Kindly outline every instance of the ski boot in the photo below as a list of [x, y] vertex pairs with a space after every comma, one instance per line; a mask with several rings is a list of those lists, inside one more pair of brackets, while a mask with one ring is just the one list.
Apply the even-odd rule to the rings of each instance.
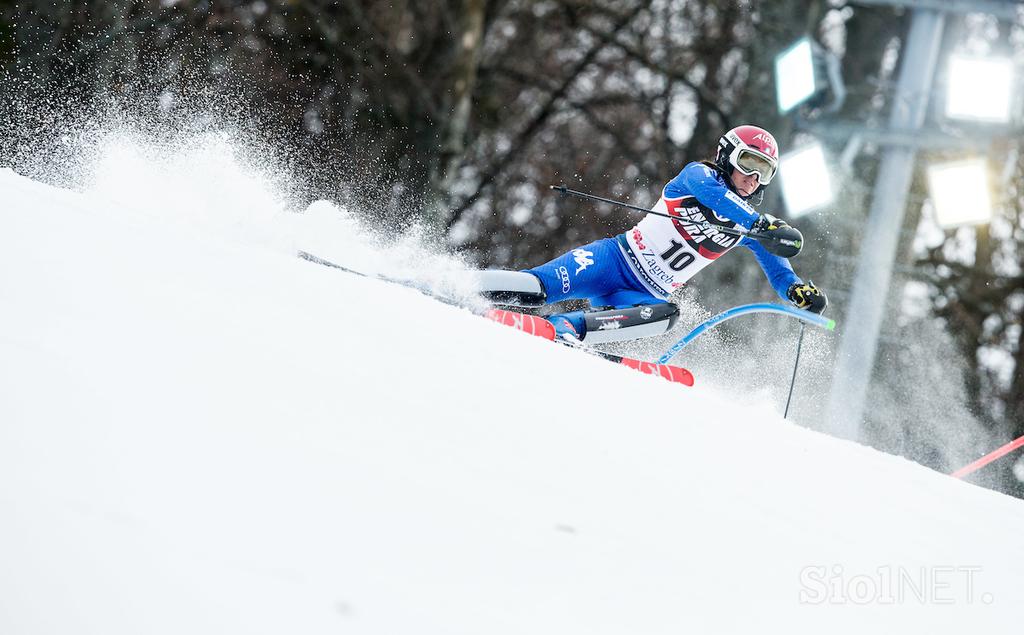
[[530, 273], [515, 271], [491, 270], [474, 271], [475, 282], [480, 293], [484, 298], [497, 305], [515, 307], [534, 308], [542, 306], [546, 303], [546, 294], [540, 280]]

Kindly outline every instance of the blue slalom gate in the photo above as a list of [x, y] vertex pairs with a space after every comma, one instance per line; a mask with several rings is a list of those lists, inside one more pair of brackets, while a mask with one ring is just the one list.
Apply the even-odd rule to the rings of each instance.
[[666, 351], [658, 360], [658, 364], [666, 364], [686, 346], [704, 332], [732, 318], [755, 313], [779, 313], [828, 330], [834, 330], [835, 326], [834, 320], [803, 310], [783, 305], [771, 303], [754, 303], [735, 307], [719, 314], [707, 320], [695, 328]]

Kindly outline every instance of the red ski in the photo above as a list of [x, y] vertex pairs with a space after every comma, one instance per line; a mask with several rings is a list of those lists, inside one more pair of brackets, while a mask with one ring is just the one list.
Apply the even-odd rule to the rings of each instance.
[[[557, 341], [554, 326], [544, 318], [502, 309], [489, 309], [482, 314], [486, 318], [532, 335], [538, 336], [551, 341]], [[670, 381], [690, 386], [694, 383], [693, 375], [686, 369], [675, 366], [652, 363], [605, 353], [583, 347], [579, 348], [584, 351], [647, 374], [657, 375]], [[379, 280], [415, 289], [420, 292], [441, 302], [457, 306], [463, 306], [458, 300], [439, 295], [433, 290], [415, 281], [397, 279], [378, 274], [367, 274], [324, 259], [307, 252], [298, 251], [299, 257], [312, 262], [362, 277]]]
[[[578, 342], [574, 345], [587, 352], [648, 375], [655, 375], [685, 386], [693, 386], [693, 376], [686, 369], [665, 364], [656, 364], [587, 348]], [[505, 326], [552, 341], [560, 341], [555, 338], [555, 327], [543, 317], [493, 307], [483, 312], [483, 316]], [[463, 305], [457, 299], [440, 296], [433, 290], [414, 281], [394, 279], [377, 273], [364, 273], [300, 250], [300, 258], [362, 277], [411, 288], [446, 304]], [[561, 342], [572, 346], [572, 342]]]
[[556, 335], [554, 326], [544, 318], [506, 310], [492, 308], [484, 312], [483, 316], [491, 320], [513, 328], [554, 342]]
[[690, 371], [682, 367], [664, 364], [658, 364], [654, 362], [648, 362], [635, 359], [606, 354], [601, 355], [611, 361], [617, 360], [621, 364], [638, 371], [646, 374], [657, 375], [672, 382], [690, 386], [694, 386], [694, 377]]
[[[554, 326], [546, 319], [539, 317], [501, 309], [489, 309], [482, 315], [486, 318], [529, 334], [541, 337], [550, 341], [557, 341]], [[694, 378], [691, 372], [682, 367], [643, 361], [636, 359], [590, 350], [584, 349], [603, 358], [646, 374], [656, 375], [674, 383], [678, 383], [688, 386], [693, 386]]]

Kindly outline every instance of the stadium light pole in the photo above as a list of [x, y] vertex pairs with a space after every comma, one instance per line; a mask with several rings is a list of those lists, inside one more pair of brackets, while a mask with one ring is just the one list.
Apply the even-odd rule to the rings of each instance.
[[[899, 242], [899, 231], [902, 224], [915, 163], [917, 150], [913, 145], [894, 145], [887, 148], [880, 163], [862, 246], [847, 308], [828, 405], [828, 415], [834, 434], [855, 441], [861, 439], [863, 415], [876, 357], [878, 339]], [[938, 60], [946, 14], [937, 8], [914, 8], [901, 62], [893, 107], [889, 120], [889, 128], [910, 131], [920, 130], [924, 122]]]

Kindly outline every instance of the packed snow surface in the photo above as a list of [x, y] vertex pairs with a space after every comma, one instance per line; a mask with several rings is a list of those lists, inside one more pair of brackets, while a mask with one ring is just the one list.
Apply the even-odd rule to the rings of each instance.
[[459, 263], [407, 242], [374, 242], [343, 212], [323, 202], [298, 215], [262, 202], [260, 219], [218, 216], [202, 191], [185, 207], [171, 204], [183, 188], [126, 181], [76, 194], [34, 182], [8, 171], [0, 174], [0, 634], [211, 633], [398, 634], [917, 633], [1005, 632], [1017, 624], [1024, 593], [1024, 503], [938, 474], [913, 463], [798, 427], [780, 418], [779, 406], [700, 383], [690, 390], [506, 329], [408, 290], [297, 260], [297, 248], [373, 270], [382, 251], [405, 253], [399, 265], [420, 273], [456, 269]]

